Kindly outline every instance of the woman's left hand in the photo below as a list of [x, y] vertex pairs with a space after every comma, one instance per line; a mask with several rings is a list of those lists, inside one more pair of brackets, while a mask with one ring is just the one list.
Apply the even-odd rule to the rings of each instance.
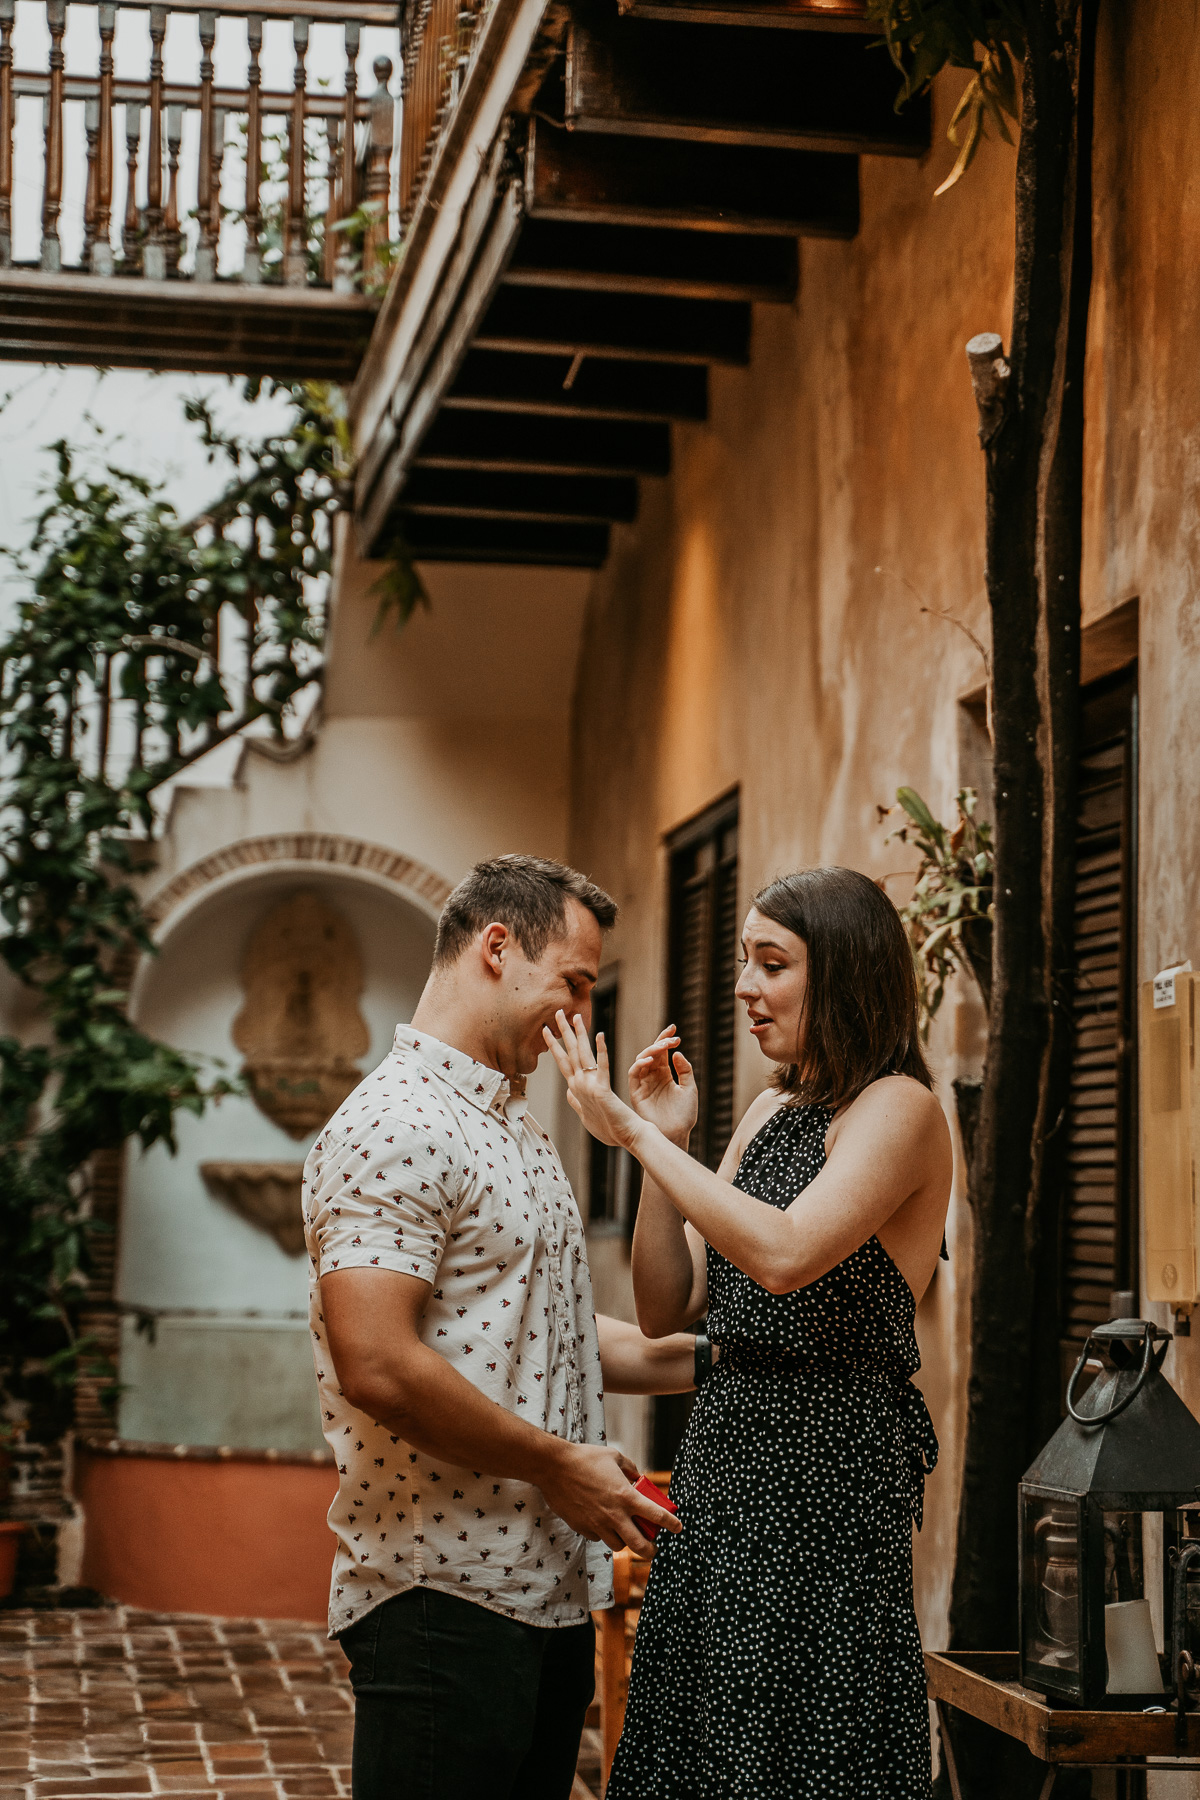
[[594, 1057], [587, 1033], [578, 1014], [570, 1022], [561, 1008], [556, 1015], [559, 1037], [547, 1026], [543, 1032], [546, 1043], [566, 1081], [569, 1102], [591, 1134], [604, 1144], [620, 1147], [627, 1144], [638, 1124], [637, 1116], [612, 1090], [608, 1056], [603, 1033], [598, 1034]]

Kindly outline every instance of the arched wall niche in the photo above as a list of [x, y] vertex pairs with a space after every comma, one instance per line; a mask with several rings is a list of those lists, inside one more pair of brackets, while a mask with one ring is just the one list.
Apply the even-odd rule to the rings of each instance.
[[[293, 1451], [321, 1445], [306, 1319], [308, 1267], [294, 1231], [273, 1231], [232, 1204], [230, 1192], [213, 1183], [213, 1171], [301, 1163], [319, 1126], [298, 1142], [247, 1095], [235, 1095], [177, 1122], [178, 1155], [160, 1146], [126, 1159], [116, 1294], [125, 1307], [146, 1308], [158, 1321], [151, 1339], [128, 1316], [122, 1332], [120, 1436], [124, 1439]], [[231, 1029], [246, 997], [241, 972], [247, 945], [271, 910], [297, 893], [312, 893], [349, 923], [361, 953], [362, 990], [358, 1000], [370, 1044], [358, 1065], [364, 1075], [386, 1054], [396, 1022], [410, 1017], [429, 969], [438, 910], [451, 885], [428, 867], [380, 846], [314, 832], [244, 840], [189, 867], [152, 896], [148, 908], [159, 954], [143, 958], [131, 993], [131, 1014], [153, 1036], [237, 1070], [242, 1062]]]

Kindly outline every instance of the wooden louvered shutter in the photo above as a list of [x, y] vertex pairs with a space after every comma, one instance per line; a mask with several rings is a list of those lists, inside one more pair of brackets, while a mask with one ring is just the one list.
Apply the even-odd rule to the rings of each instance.
[[1136, 670], [1126, 670], [1084, 689], [1077, 838], [1077, 885], [1075, 935], [1075, 1035], [1068, 1121], [1069, 1163], [1062, 1222], [1061, 1332], [1064, 1369], [1072, 1365], [1090, 1329], [1110, 1317], [1114, 1293], [1138, 1289], [1136, 1011]]
[[736, 1012], [733, 990], [737, 975], [738, 932], [737, 855], [737, 803], [735, 799], [721, 803], [669, 839], [668, 1015], [676, 1024], [684, 1052], [693, 1066], [700, 1094], [700, 1113], [691, 1152], [710, 1167], [718, 1166], [733, 1130], [734, 1058]]

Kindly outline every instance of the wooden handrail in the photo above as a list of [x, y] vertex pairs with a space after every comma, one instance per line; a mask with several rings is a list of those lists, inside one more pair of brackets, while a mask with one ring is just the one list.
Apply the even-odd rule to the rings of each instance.
[[[87, 156], [81, 270], [101, 278], [137, 274], [152, 282], [178, 278], [184, 242], [180, 213], [191, 210], [198, 224], [193, 279], [216, 282], [223, 217], [221, 198], [229, 119], [244, 120], [245, 182], [238, 204], [247, 239], [240, 280], [256, 284], [272, 274], [263, 264], [264, 203], [277, 211], [283, 258], [273, 275], [291, 286], [328, 283], [346, 289], [355, 286], [354, 245], [344, 236], [321, 232], [370, 203], [361, 259], [364, 277], [375, 275], [386, 262], [382, 248], [391, 238], [391, 165], [395, 100], [390, 88], [392, 59], [376, 58], [376, 91], [360, 96], [357, 66], [363, 25], [397, 25], [397, 9], [374, 0], [213, 0], [208, 6], [168, 0], [42, 0], [51, 46], [45, 69], [16, 69], [13, 56], [14, 0], [0, 0], [0, 268], [13, 264], [14, 137], [17, 100], [27, 96], [43, 100], [40, 269], [51, 274], [64, 269], [59, 227], [63, 200], [66, 109], [82, 105]], [[310, 91], [307, 60], [311, 25], [335, 22], [345, 35], [345, 92]], [[113, 66], [118, 3], [149, 12], [150, 60], [148, 78], [127, 79]], [[296, 55], [291, 92], [263, 90], [261, 60], [264, 18], [290, 18]], [[245, 88], [217, 87], [214, 62], [217, 15], [245, 21], [248, 69]], [[66, 74], [63, 46], [70, 6], [96, 10], [100, 50], [95, 74]], [[199, 83], [169, 82], [162, 56], [171, 14], [196, 20]], [[278, 188], [262, 189], [265, 118], [287, 118], [286, 134], [275, 142], [286, 195], [277, 208]], [[184, 174], [195, 179], [194, 208], [180, 192], [180, 156], [185, 112], [199, 115], [199, 153]], [[114, 109], [123, 107], [126, 175], [124, 216], [113, 220]], [[321, 174], [324, 159], [324, 211], [313, 206], [310, 178]]]

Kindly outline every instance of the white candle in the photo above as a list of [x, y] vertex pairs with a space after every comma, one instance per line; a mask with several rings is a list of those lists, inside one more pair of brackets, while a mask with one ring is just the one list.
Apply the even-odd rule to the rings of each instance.
[[1105, 1633], [1108, 1668], [1107, 1692], [1114, 1694], [1163, 1693], [1163, 1687], [1160, 1666], [1156, 1655], [1150, 1604], [1146, 1598], [1110, 1604], [1105, 1606]]

